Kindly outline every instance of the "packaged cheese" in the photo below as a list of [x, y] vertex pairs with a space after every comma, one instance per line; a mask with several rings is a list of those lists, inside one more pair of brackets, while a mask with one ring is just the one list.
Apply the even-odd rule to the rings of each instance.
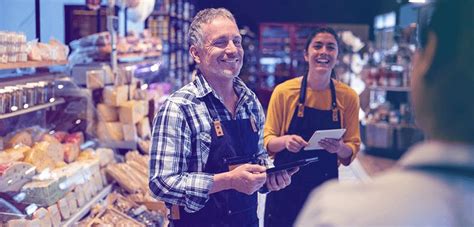
[[120, 86], [106, 86], [103, 90], [103, 95], [104, 103], [111, 106], [115, 106], [117, 107], [128, 100], [128, 86], [124, 85]]
[[34, 166], [28, 163], [22, 162], [9, 162], [11, 163], [0, 164], [0, 192], [16, 192], [20, 190], [23, 185], [30, 181], [36, 172]]
[[146, 117], [144, 118], [138, 122], [137, 127], [138, 135], [143, 139], [149, 139], [151, 136], [151, 131], [150, 122], [148, 117]]
[[97, 104], [97, 112], [99, 121], [110, 122], [114, 122], [118, 121], [118, 108], [113, 106], [110, 106], [102, 103], [98, 103], [100, 104]]
[[137, 129], [135, 125], [136, 124], [123, 124], [122, 127], [124, 136], [124, 140], [127, 141], [136, 141], [137, 139]]
[[122, 124], [119, 122], [100, 122], [100, 120], [97, 124], [97, 135], [100, 140], [105, 141], [123, 141], [124, 137], [123, 133]]
[[120, 106], [119, 113], [119, 117], [120, 121], [124, 124], [135, 124], [137, 123], [147, 114], [148, 110], [148, 106], [147, 106], [145, 101], [129, 101], [124, 103]]

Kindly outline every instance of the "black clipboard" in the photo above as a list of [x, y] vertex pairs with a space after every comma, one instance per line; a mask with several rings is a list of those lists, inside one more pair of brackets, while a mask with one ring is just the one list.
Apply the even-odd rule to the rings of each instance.
[[289, 170], [290, 169], [307, 165], [313, 162], [315, 162], [319, 160], [318, 157], [315, 157], [311, 158], [303, 159], [296, 161], [287, 163], [267, 169], [265, 173], [269, 174], [285, 170]]

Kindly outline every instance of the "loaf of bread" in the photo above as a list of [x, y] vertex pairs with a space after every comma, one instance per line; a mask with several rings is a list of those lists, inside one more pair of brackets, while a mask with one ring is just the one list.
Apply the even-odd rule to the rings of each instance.
[[10, 138], [6, 144], [7, 149], [8, 148], [12, 148], [16, 146], [17, 145], [22, 144], [31, 147], [33, 144], [33, 139], [31, 134], [26, 131], [22, 131], [17, 133]]

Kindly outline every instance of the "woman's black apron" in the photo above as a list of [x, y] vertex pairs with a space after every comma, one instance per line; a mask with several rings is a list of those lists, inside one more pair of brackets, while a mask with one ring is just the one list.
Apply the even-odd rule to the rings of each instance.
[[[229, 171], [231, 168], [235, 167], [231, 160], [250, 160], [254, 161], [259, 150], [258, 147], [259, 138], [257, 129], [255, 119], [251, 113], [248, 105], [245, 107], [250, 119], [224, 120], [220, 119], [215, 106], [212, 94], [208, 94], [204, 99], [213, 122], [211, 126], [211, 140], [209, 157], [203, 172], [216, 174]], [[183, 227], [219, 227], [223, 226], [236, 227], [258, 227], [257, 208], [257, 192], [251, 195], [247, 195], [234, 190], [227, 190], [211, 194], [204, 208], [194, 213], [187, 213], [183, 207], [179, 207], [179, 220], [170, 220], [170, 226]]]
[[[274, 164], [276, 166], [297, 160], [313, 157], [318, 157], [319, 161], [312, 163], [301, 168], [292, 178], [291, 184], [287, 187], [279, 191], [269, 193], [266, 200], [264, 225], [270, 227], [274, 227], [283, 226], [288, 227], [292, 226], [306, 200], [309, 193], [316, 187], [329, 180], [338, 178], [338, 161], [337, 154], [332, 154], [325, 150], [310, 150], [306, 151], [302, 149], [297, 153], [290, 152], [286, 149], [276, 154]], [[331, 98], [331, 110], [322, 110], [306, 107], [304, 105], [306, 96], [307, 82], [307, 76], [303, 76], [302, 83], [300, 91], [299, 102], [290, 123], [289, 129], [287, 134], [296, 134], [308, 141], [316, 130], [334, 129], [341, 128], [339, 109], [337, 108], [335, 87], [331, 78], [330, 82]]]

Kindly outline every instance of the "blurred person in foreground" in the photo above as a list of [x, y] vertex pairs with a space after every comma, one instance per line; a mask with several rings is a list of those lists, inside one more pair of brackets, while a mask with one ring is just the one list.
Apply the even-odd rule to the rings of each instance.
[[397, 168], [375, 177], [370, 183], [362, 183], [350, 185], [340, 185], [336, 182], [331, 182], [312, 192], [297, 220], [296, 226], [381, 226], [385, 225], [396, 226], [474, 226], [474, 76], [474, 0], [438, 0], [429, 26], [422, 32], [422, 47], [415, 57], [412, 75], [412, 95], [417, 120], [429, 139], [411, 148], [399, 162]]
[[265, 164], [268, 156], [263, 146], [263, 126], [265, 117], [262, 107], [255, 94], [238, 78], [242, 65], [244, 51], [242, 47], [242, 39], [234, 17], [228, 10], [210, 8], [199, 11], [191, 23], [189, 33], [190, 45], [189, 52], [196, 63], [198, 71], [194, 80], [171, 95], [162, 106], [156, 116], [154, 123], [150, 162], [150, 189], [156, 197], [165, 202], [171, 211], [170, 226], [243, 226], [247, 227], [258, 226], [257, 209], [257, 191], [265, 185], [269, 191], [282, 189], [290, 183], [292, 172], [283, 171], [267, 176]]

